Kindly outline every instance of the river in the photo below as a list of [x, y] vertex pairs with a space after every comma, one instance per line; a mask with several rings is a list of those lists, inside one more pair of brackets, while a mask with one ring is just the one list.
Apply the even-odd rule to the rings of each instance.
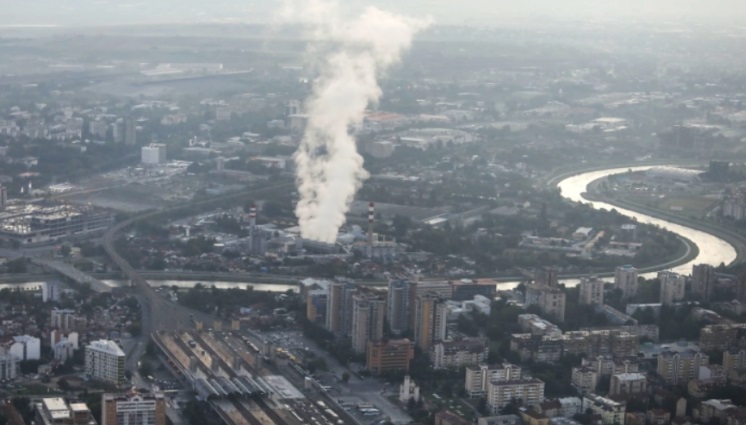
[[[561, 191], [562, 196], [573, 201], [589, 204], [596, 209], [616, 209], [617, 212], [634, 219], [639, 223], [655, 225], [675, 233], [693, 242], [699, 249], [699, 255], [692, 261], [670, 269], [675, 272], [686, 275], [691, 274], [692, 265], [704, 263], [717, 266], [722, 263], [729, 264], [735, 260], [737, 256], [735, 248], [726, 241], [705, 232], [640, 213], [621, 208], [602, 202], [584, 200], [582, 196], [591, 182], [610, 175], [624, 173], [629, 170], [636, 171], [643, 171], [652, 168], [652, 166], [638, 166], [603, 170], [576, 175], [562, 180], [558, 185]], [[656, 272], [641, 274], [645, 278], [653, 278], [657, 276]]]
[[[589, 204], [596, 209], [615, 209], [620, 213], [633, 219], [640, 223], [656, 225], [680, 235], [696, 244], [699, 249], [699, 255], [691, 261], [671, 269], [672, 271], [686, 275], [691, 273], [692, 265], [704, 263], [717, 266], [722, 263], [729, 264], [735, 260], [737, 256], [735, 248], [727, 242], [708, 233], [652, 217], [648, 215], [613, 206], [607, 203], [594, 201], [587, 201], [582, 196], [591, 182], [610, 175], [623, 173], [629, 170], [636, 171], [642, 171], [652, 168], [652, 166], [637, 166], [603, 170], [585, 173], [569, 177], [559, 182], [558, 186], [561, 190], [562, 196], [573, 201]], [[252, 287], [254, 290], [263, 291], [284, 292], [290, 289], [297, 291], [298, 285], [237, 282], [204, 281], [203, 285], [210, 286], [214, 285], [220, 289]], [[181, 288], [188, 288], [193, 286], [198, 282], [192, 281], [170, 280], [149, 280], [153, 286], [177, 286]], [[0, 289], [7, 288], [37, 289], [41, 286], [41, 282], [30, 282], [19, 284], [0, 284]], [[519, 282], [513, 282], [501, 282], [496, 286], [501, 290], [513, 289]], [[579, 279], [563, 279], [562, 282], [569, 287], [577, 285]], [[123, 286], [127, 282], [114, 280], [103, 281], [112, 286]], [[657, 277], [657, 271], [640, 275], [648, 279]]]

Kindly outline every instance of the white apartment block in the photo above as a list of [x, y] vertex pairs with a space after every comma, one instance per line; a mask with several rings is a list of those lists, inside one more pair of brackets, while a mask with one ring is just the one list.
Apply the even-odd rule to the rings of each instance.
[[471, 398], [486, 395], [489, 382], [496, 381], [504, 381], [520, 380], [522, 375], [522, 371], [520, 367], [509, 363], [505, 363], [501, 365], [486, 366], [488, 365], [474, 366], [470, 366], [466, 368], [465, 377], [465, 389]]
[[141, 149], [141, 163], [148, 165], [155, 165], [167, 162], [166, 161], [166, 144], [161, 144], [152, 143], [147, 146], [143, 146]]
[[514, 400], [520, 400], [523, 405], [530, 405], [542, 402], [544, 399], [544, 382], [534, 378], [530, 378], [511, 381], [492, 381], [488, 383], [487, 392], [487, 405], [491, 414], [498, 414], [503, 408]]
[[593, 394], [583, 397], [583, 411], [590, 409], [593, 414], [600, 415], [604, 425], [625, 424], [626, 403], [622, 403], [603, 397]]
[[124, 383], [125, 361], [125, 354], [119, 346], [114, 341], [104, 340], [100, 340], [91, 342], [85, 349], [85, 367], [86, 375], [92, 378], [113, 383], [120, 386]]

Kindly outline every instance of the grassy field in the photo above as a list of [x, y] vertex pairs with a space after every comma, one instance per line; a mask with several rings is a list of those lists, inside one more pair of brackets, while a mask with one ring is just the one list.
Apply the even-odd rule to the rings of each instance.
[[699, 218], [704, 216], [715, 208], [719, 202], [718, 200], [700, 196], [684, 197], [668, 196], [664, 198], [636, 194], [620, 197], [622, 199], [648, 207], [658, 209], [664, 212], [678, 215], [689, 218]]
[[701, 197], [688, 197], [686, 198], [665, 198], [661, 200], [658, 207], [662, 210], [697, 217], [702, 217], [716, 207], [719, 201], [711, 198]]

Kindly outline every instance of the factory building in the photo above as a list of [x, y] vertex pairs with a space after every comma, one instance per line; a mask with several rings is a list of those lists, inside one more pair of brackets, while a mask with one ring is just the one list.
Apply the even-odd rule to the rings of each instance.
[[18, 241], [23, 244], [32, 244], [50, 242], [60, 239], [106, 230], [114, 223], [115, 216], [112, 212], [86, 207], [81, 208], [68, 205], [59, 205], [46, 207], [28, 206], [16, 211], [7, 211], [0, 216], [0, 235], [10, 239]]

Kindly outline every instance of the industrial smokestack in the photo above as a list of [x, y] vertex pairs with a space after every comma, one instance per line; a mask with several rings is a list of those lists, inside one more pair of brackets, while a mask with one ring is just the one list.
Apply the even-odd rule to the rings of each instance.
[[369, 203], [368, 214], [368, 242], [371, 248], [372, 248], [373, 244], [373, 226], [375, 214], [375, 209], [374, 202], [370, 201]]
[[369, 105], [377, 103], [383, 92], [376, 82], [380, 73], [399, 61], [402, 52], [409, 47], [415, 34], [427, 26], [429, 22], [398, 16], [373, 7], [367, 8], [359, 17], [341, 16], [337, 2], [322, 0], [296, 0], [287, 5], [285, 19], [308, 25], [312, 35], [318, 43], [310, 53], [326, 53], [319, 60], [319, 76], [314, 80], [312, 93], [305, 105], [308, 121], [302, 142], [295, 154], [297, 186], [300, 197], [295, 212], [298, 217], [302, 238], [333, 244], [356, 192], [369, 174], [363, 167], [363, 159], [357, 150], [355, 138], [349, 132], [350, 128], [363, 122], [365, 111]]
[[250, 232], [253, 236], [255, 230], [256, 222], [256, 207], [252, 205], [249, 211], [249, 222]]

